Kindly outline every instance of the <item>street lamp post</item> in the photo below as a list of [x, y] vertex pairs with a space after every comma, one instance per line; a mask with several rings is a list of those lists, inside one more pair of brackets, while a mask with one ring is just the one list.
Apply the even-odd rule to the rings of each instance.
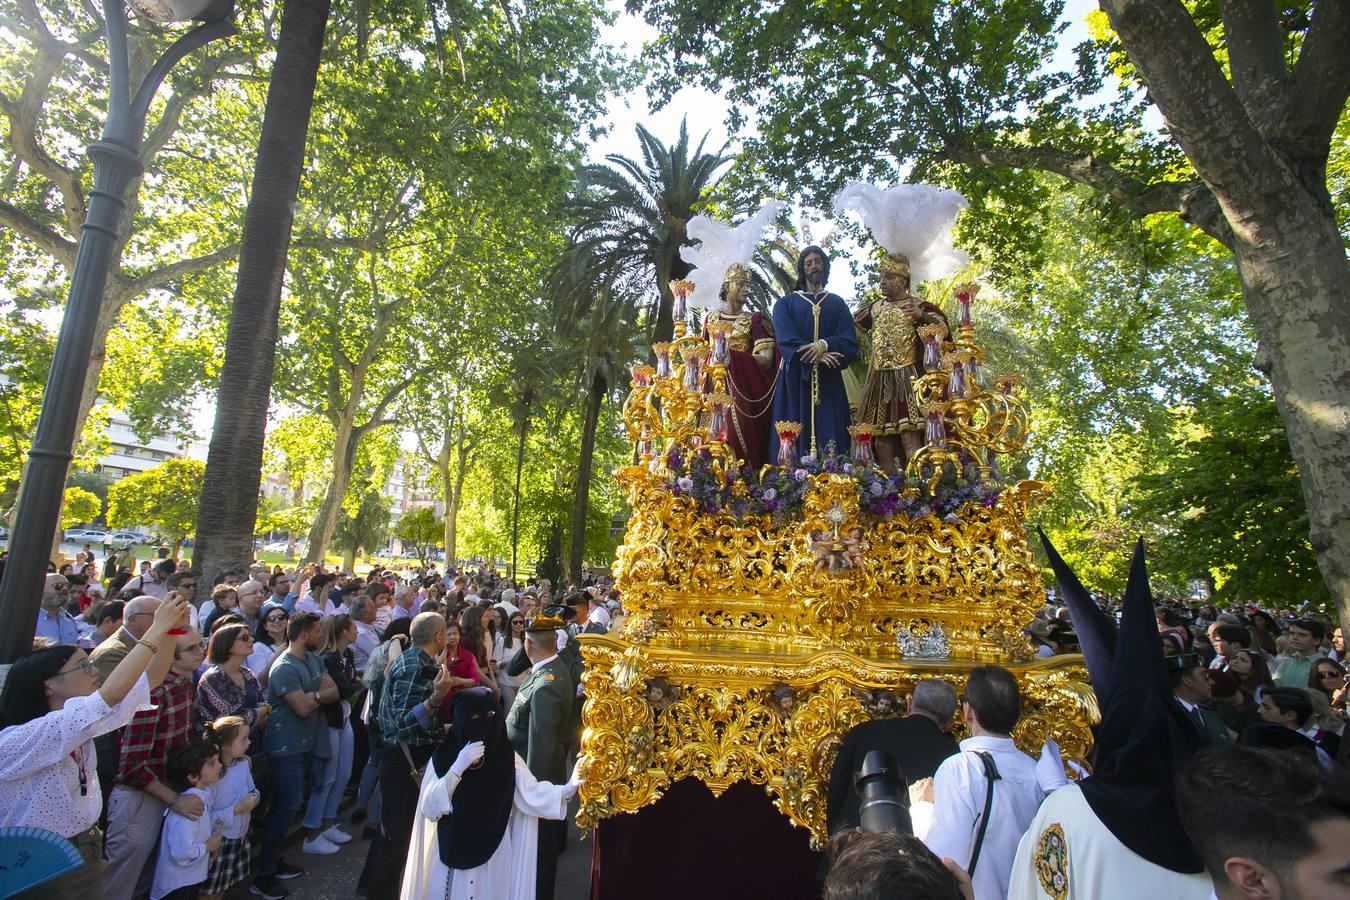
[[125, 225], [126, 189], [143, 171], [140, 152], [150, 102], [171, 68], [187, 54], [211, 41], [238, 33], [232, 19], [233, 0], [130, 0], [143, 16], [164, 22], [199, 19], [201, 23], [178, 38], [150, 68], [133, 96], [131, 91], [127, 37], [128, 18], [122, 0], [103, 0], [109, 69], [109, 104], [102, 138], [87, 149], [94, 165], [94, 180], [79, 241], [68, 298], [47, 381], [21, 493], [10, 528], [9, 554], [0, 587], [0, 664], [8, 665], [30, 650], [39, 610], [39, 600], [53, 539], [57, 530], [82, 391], [113, 250]]

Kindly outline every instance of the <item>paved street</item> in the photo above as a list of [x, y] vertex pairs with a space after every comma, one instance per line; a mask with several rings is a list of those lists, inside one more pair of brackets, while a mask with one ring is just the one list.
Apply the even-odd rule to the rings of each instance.
[[[344, 900], [355, 896], [354, 889], [365, 859], [369, 843], [358, 838], [345, 846], [339, 854], [327, 857], [307, 856], [296, 849], [287, 853], [287, 859], [306, 868], [306, 875], [285, 883], [292, 900]], [[555, 900], [586, 900], [589, 896], [589, 881], [592, 844], [590, 839], [582, 841], [576, 827], [569, 822], [569, 843], [559, 862]], [[233, 892], [228, 900], [244, 900], [247, 896], [247, 890]], [[360, 827], [347, 829], [359, 834]]]

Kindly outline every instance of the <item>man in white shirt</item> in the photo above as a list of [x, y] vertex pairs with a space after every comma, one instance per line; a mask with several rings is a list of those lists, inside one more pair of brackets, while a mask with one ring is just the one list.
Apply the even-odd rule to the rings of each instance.
[[[1010, 735], [1020, 715], [1020, 694], [1014, 675], [1001, 667], [989, 665], [975, 668], [968, 675], [963, 702], [964, 718], [972, 736], [960, 742], [960, 753], [943, 761], [932, 781], [931, 822], [924, 802], [914, 803], [914, 831], [939, 858], [950, 858], [972, 874], [976, 895], [981, 900], [1006, 899], [1010, 875], [1020, 839], [1034, 817], [1045, 794], [1037, 777], [1036, 761], [1017, 749]], [[982, 841], [978, 838], [989, 794], [988, 768], [991, 763], [995, 773], [990, 810]], [[978, 841], [979, 855], [972, 861]]]
[[363, 595], [356, 595], [351, 603], [350, 614], [356, 624], [357, 636], [352, 646], [355, 668], [358, 673], [364, 673], [371, 652], [379, 646], [380, 640], [374, 624], [376, 608], [372, 599]]
[[611, 620], [611, 616], [605, 602], [604, 594], [599, 587], [589, 587], [585, 592], [588, 598], [587, 625], [585, 631], [589, 633], [607, 633]]
[[169, 558], [161, 561], [148, 571], [128, 581], [122, 590], [123, 599], [131, 599], [137, 596], [150, 596], [161, 600], [165, 599], [168, 589], [166, 582], [167, 577], [177, 571], [176, 563]]
[[328, 598], [328, 587], [334, 576], [322, 573], [317, 573], [311, 578], [309, 592], [295, 601], [294, 608], [294, 613], [308, 612], [322, 617], [326, 617], [334, 614], [335, 610], [334, 604]]
[[519, 608], [515, 605], [516, 593], [513, 589], [509, 588], [502, 591], [500, 598], [496, 606], [507, 611], [507, 621], [509, 622], [511, 616], [515, 615], [519, 612]]
[[412, 608], [413, 604], [416, 599], [416, 593], [410, 585], [400, 584], [395, 589], [393, 597], [394, 605], [391, 614], [391, 621], [403, 618], [411, 618], [415, 615]]

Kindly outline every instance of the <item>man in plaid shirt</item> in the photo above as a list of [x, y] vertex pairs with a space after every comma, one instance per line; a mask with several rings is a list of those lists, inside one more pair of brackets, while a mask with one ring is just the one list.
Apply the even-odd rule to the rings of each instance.
[[424, 768], [444, 732], [438, 711], [450, 691], [452, 677], [442, 655], [446, 645], [446, 621], [439, 613], [421, 613], [413, 619], [409, 633], [413, 645], [396, 659], [385, 676], [377, 714], [382, 746], [378, 763], [381, 792], [381, 833], [372, 844], [358, 886], [365, 889], [369, 900], [398, 896], [399, 877], [389, 878], [387, 873], [404, 871], [420, 788], [420, 770]]
[[128, 900], [147, 891], [153, 867], [150, 863], [167, 807], [195, 821], [205, 812], [201, 799], [186, 793], [180, 795], [163, 782], [170, 750], [188, 741], [195, 730], [195, 689], [193, 674], [203, 661], [203, 640], [199, 631], [191, 629], [177, 638], [174, 661], [162, 684], [150, 694], [154, 708], [139, 712], [123, 730], [118, 768], [108, 806], [108, 832], [105, 847], [107, 862], [104, 879], [107, 900]]

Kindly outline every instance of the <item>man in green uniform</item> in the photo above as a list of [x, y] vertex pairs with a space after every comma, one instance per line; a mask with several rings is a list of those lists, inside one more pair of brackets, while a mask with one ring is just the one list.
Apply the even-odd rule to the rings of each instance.
[[[563, 785], [568, 780], [564, 747], [572, 726], [575, 683], [568, 667], [558, 654], [556, 632], [565, 626], [561, 618], [547, 612], [534, 617], [526, 626], [524, 649], [532, 667], [520, 685], [506, 720], [507, 733], [514, 749], [537, 779]], [[541, 820], [539, 824], [536, 887], [536, 900], [553, 900], [558, 851], [565, 833], [566, 823]]]

